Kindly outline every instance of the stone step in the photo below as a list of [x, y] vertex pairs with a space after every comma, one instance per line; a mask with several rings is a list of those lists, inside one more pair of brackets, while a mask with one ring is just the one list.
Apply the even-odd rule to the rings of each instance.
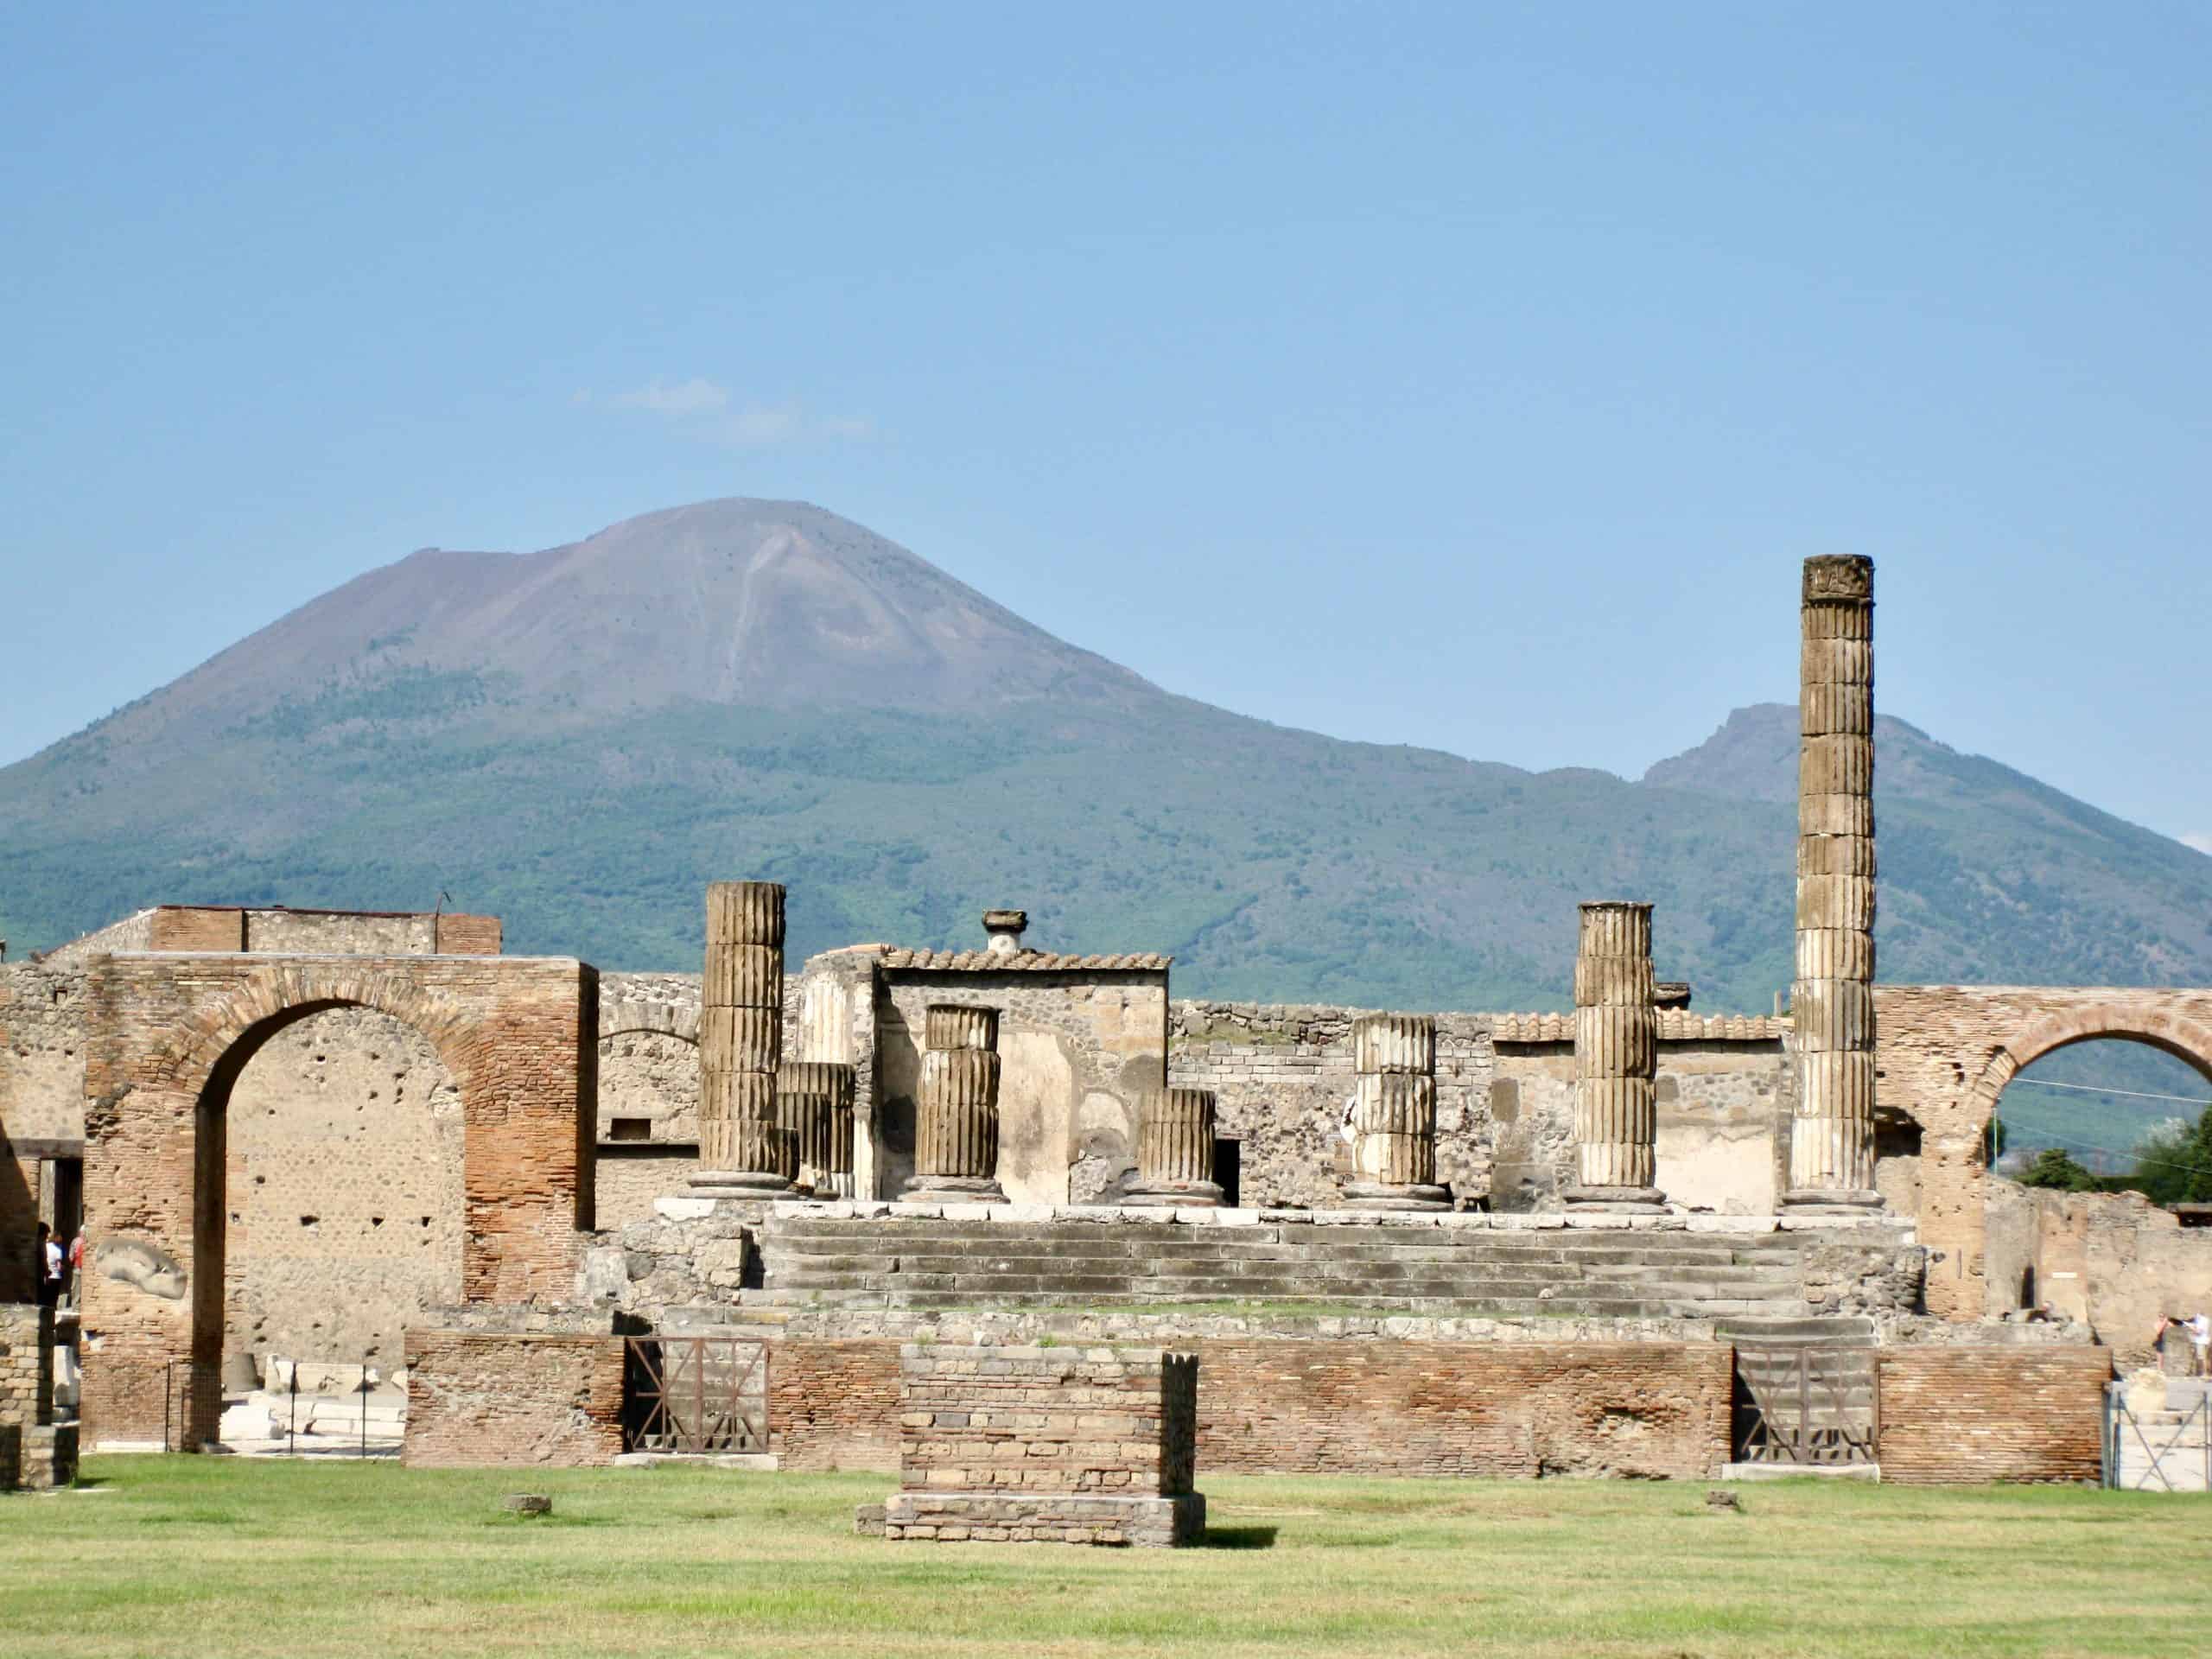
[[1873, 1320], [1864, 1317], [1828, 1315], [1786, 1319], [1732, 1320], [1716, 1327], [1716, 1336], [1735, 1342], [1739, 1347], [1769, 1344], [1790, 1347], [1826, 1344], [1848, 1344], [1872, 1347], [1876, 1341]]

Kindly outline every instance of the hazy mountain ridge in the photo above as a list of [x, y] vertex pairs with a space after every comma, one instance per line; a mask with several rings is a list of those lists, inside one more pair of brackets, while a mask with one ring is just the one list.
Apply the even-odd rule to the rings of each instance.
[[[789, 881], [794, 955], [861, 938], [970, 943], [987, 904], [1026, 904], [1040, 942], [1085, 949], [1172, 950], [1185, 993], [1446, 1008], [1561, 1004], [1579, 899], [1634, 895], [1655, 901], [1661, 971], [1697, 982], [1700, 1007], [1764, 1007], [1789, 978], [1796, 715], [1783, 704], [1738, 710], [1713, 738], [1631, 782], [1580, 767], [1536, 773], [1419, 749], [1343, 742], [1191, 702], [1045, 632], [862, 528], [800, 504], [728, 500], [649, 515], [538, 555], [418, 553], [334, 590], [93, 727], [0, 773], [0, 912], [18, 948], [49, 945], [148, 901], [236, 900], [390, 907], [437, 900], [505, 915], [511, 950], [571, 952], [616, 968], [696, 967], [703, 881], [741, 873]], [[1882, 975], [1890, 979], [2212, 982], [2212, 861], [1886, 718], [1881, 722]]]

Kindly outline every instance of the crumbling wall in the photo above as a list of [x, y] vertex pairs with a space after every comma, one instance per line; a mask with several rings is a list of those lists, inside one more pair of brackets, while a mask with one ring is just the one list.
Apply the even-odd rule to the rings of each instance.
[[407, 1332], [408, 1414], [402, 1461], [412, 1467], [508, 1465], [589, 1466], [607, 1464], [623, 1450], [624, 1339], [616, 1335], [467, 1332], [437, 1329]]
[[1911, 1484], [2094, 1481], [2101, 1477], [2103, 1389], [2112, 1373], [2112, 1354], [2102, 1348], [2029, 1348], [2008, 1345], [1993, 1348], [1935, 1346], [1878, 1350], [1875, 1356], [1880, 1465], [1885, 1483]]
[[1166, 1084], [1168, 1014], [1166, 971], [1011, 969], [944, 971], [884, 970], [875, 1014], [877, 1071], [871, 1102], [877, 1164], [875, 1196], [893, 1197], [913, 1170], [913, 1123], [919, 1088], [925, 1010], [934, 1003], [957, 1003], [998, 1009], [1000, 1149], [997, 1178], [1013, 1202], [1058, 1204], [1113, 1201], [1135, 1168], [1136, 1127], [1144, 1095]]
[[460, 1092], [427, 1037], [389, 1015], [360, 1007], [317, 1013], [277, 1033], [245, 1066], [232, 1089], [227, 1139], [228, 1224], [226, 1253], [226, 1348], [289, 1358], [393, 1365], [401, 1352], [403, 1330], [431, 1307], [461, 1300], [464, 1127]]
[[[1220, 1135], [1239, 1140], [1242, 1204], [1324, 1207], [1337, 1202], [1349, 1151], [1340, 1132], [1344, 1106], [1355, 1086], [1350, 1027], [1366, 1009], [1181, 1001], [1171, 1007], [1170, 1071], [1173, 1084], [1216, 1091]], [[1446, 1013], [1437, 1017], [1437, 1160], [1440, 1180], [1500, 1211], [1554, 1208], [1574, 1172], [1573, 1018]], [[1788, 1113], [1792, 1084], [1782, 1034], [1775, 1021], [1758, 1017], [1707, 1018], [1669, 1010], [1662, 1016], [1659, 1061], [1658, 1183], [1674, 1202], [1728, 1214], [1773, 1214], [1777, 1124]]]
[[2137, 1194], [2075, 1193], [2024, 1188], [2000, 1178], [1988, 1182], [1984, 1263], [1990, 1316], [2044, 1305], [2057, 1317], [2085, 1321], [2125, 1370], [2158, 1362], [2154, 1341], [2161, 1319], [2212, 1311], [2212, 1230], [2183, 1227], [2176, 1216]]

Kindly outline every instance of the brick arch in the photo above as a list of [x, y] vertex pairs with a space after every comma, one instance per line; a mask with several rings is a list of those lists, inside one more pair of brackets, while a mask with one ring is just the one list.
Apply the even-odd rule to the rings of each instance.
[[464, 1096], [474, 1081], [474, 1019], [454, 1000], [425, 990], [398, 972], [352, 972], [340, 963], [274, 968], [188, 1018], [156, 1050], [149, 1068], [153, 1077], [205, 1099], [212, 1084], [226, 1088], [262, 1046], [279, 1031], [314, 1014], [340, 1007], [362, 1007], [385, 1014], [414, 1029], [428, 1041]]
[[1978, 1147], [1986, 1143], [1987, 1126], [2007, 1085], [2033, 1062], [2065, 1047], [2092, 1040], [2127, 1040], [2155, 1047], [2186, 1063], [2212, 1084], [2212, 1028], [2172, 1010], [2102, 1003], [2046, 1015], [1999, 1044], [1985, 1065], [1967, 1096], [1971, 1125]]
[[83, 1413], [90, 1444], [158, 1439], [175, 1408], [167, 1378], [183, 1371], [187, 1439], [210, 1438], [220, 1408], [224, 1135], [229, 1086], [270, 1035], [328, 1007], [364, 1007], [399, 1020], [428, 1040], [461, 1095], [463, 1150], [461, 1295], [469, 1303], [563, 1303], [572, 1298], [584, 1232], [593, 1225], [592, 1153], [596, 1104], [598, 1006], [596, 971], [573, 959], [442, 956], [378, 957], [119, 951], [94, 963], [86, 1069], [87, 1242], [95, 1257], [111, 1242], [117, 1269], [87, 1274], [83, 1320], [100, 1359], [86, 1370]]
[[663, 1003], [626, 999], [601, 1005], [597, 1040], [603, 1042], [625, 1035], [659, 1034], [696, 1046], [699, 1041], [699, 1014], [696, 1007], [679, 1007]]

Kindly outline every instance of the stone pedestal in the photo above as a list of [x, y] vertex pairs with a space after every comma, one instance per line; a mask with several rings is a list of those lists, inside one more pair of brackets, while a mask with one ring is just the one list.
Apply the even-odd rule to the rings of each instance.
[[1575, 1124], [1578, 1180], [1562, 1194], [1571, 1208], [1631, 1214], [1663, 1212], [1665, 1197], [1655, 1185], [1657, 1017], [1651, 953], [1651, 906], [1621, 900], [1582, 904], [1575, 974]]
[[902, 1347], [900, 1363], [900, 1489], [880, 1506], [861, 1507], [856, 1529], [896, 1540], [937, 1541], [1048, 1541], [1115, 1546], [1172, 1546], [1195, 1542], [1204, 1529], [1205, 1498], [1194, 1491], [1198, 1362], [1195, 1356], [1116, 1348], [968, 1347], [920, 1343]]
[[1352, 1027], [1357, 1092], [1353, 1112], [1353, 1174], [1344, 1185], [1344, 1208], [1434, 1211], [1450, 1208], [1450, 1193], [1435, 1181], [1435, 1027], [1428, 1016], [1388, 1014], [1361, 1017]]
[[700, 1169], [689, 1181], [692, 1192], [703, 1197], [755, 1199], [788, 1192], [797, 1169], [797, 1144], [779, 1117], [777, 1080], [781, 1052], [785, 890], [777, 883], [717, 881], [707, 889], [707, 937], [700, 1028]]
[[1872, 562], [1862, 556], [1823, 556], [1805, 561], [1802, 603], [1800, 830], [1797, 854], [1796, 957], [1793, 1004], [1799, 1092], [1791, 1128], [1789, 1179], [1783, 1200], [1793, 1211], [1853, 1214], [1881, 1205], [1874, 1184], [1875, 1033], [1872, 998], [1876, 865], [1873, 812]]
[[1147, 1095], [1142, 1109], [1138, 1134], [1138, 1173], [1121, 1202], [1133, 1205], [1166, 1207], [1213, 1207], [1221, 1204], [1224, 1191], [1213, 1179], [1217, 1109], [1213, 1091], [1191, 1089], [1166, 1089]]
[[909, 1202], [1003, 1203], [1006, 1197], [996, 1179], [1000, 1060], [995, 1052], [997, 1018], [995, 1010], [957, 1005], [936, 1005], [926, 1009], [913, 1174], [900, 1195]]

